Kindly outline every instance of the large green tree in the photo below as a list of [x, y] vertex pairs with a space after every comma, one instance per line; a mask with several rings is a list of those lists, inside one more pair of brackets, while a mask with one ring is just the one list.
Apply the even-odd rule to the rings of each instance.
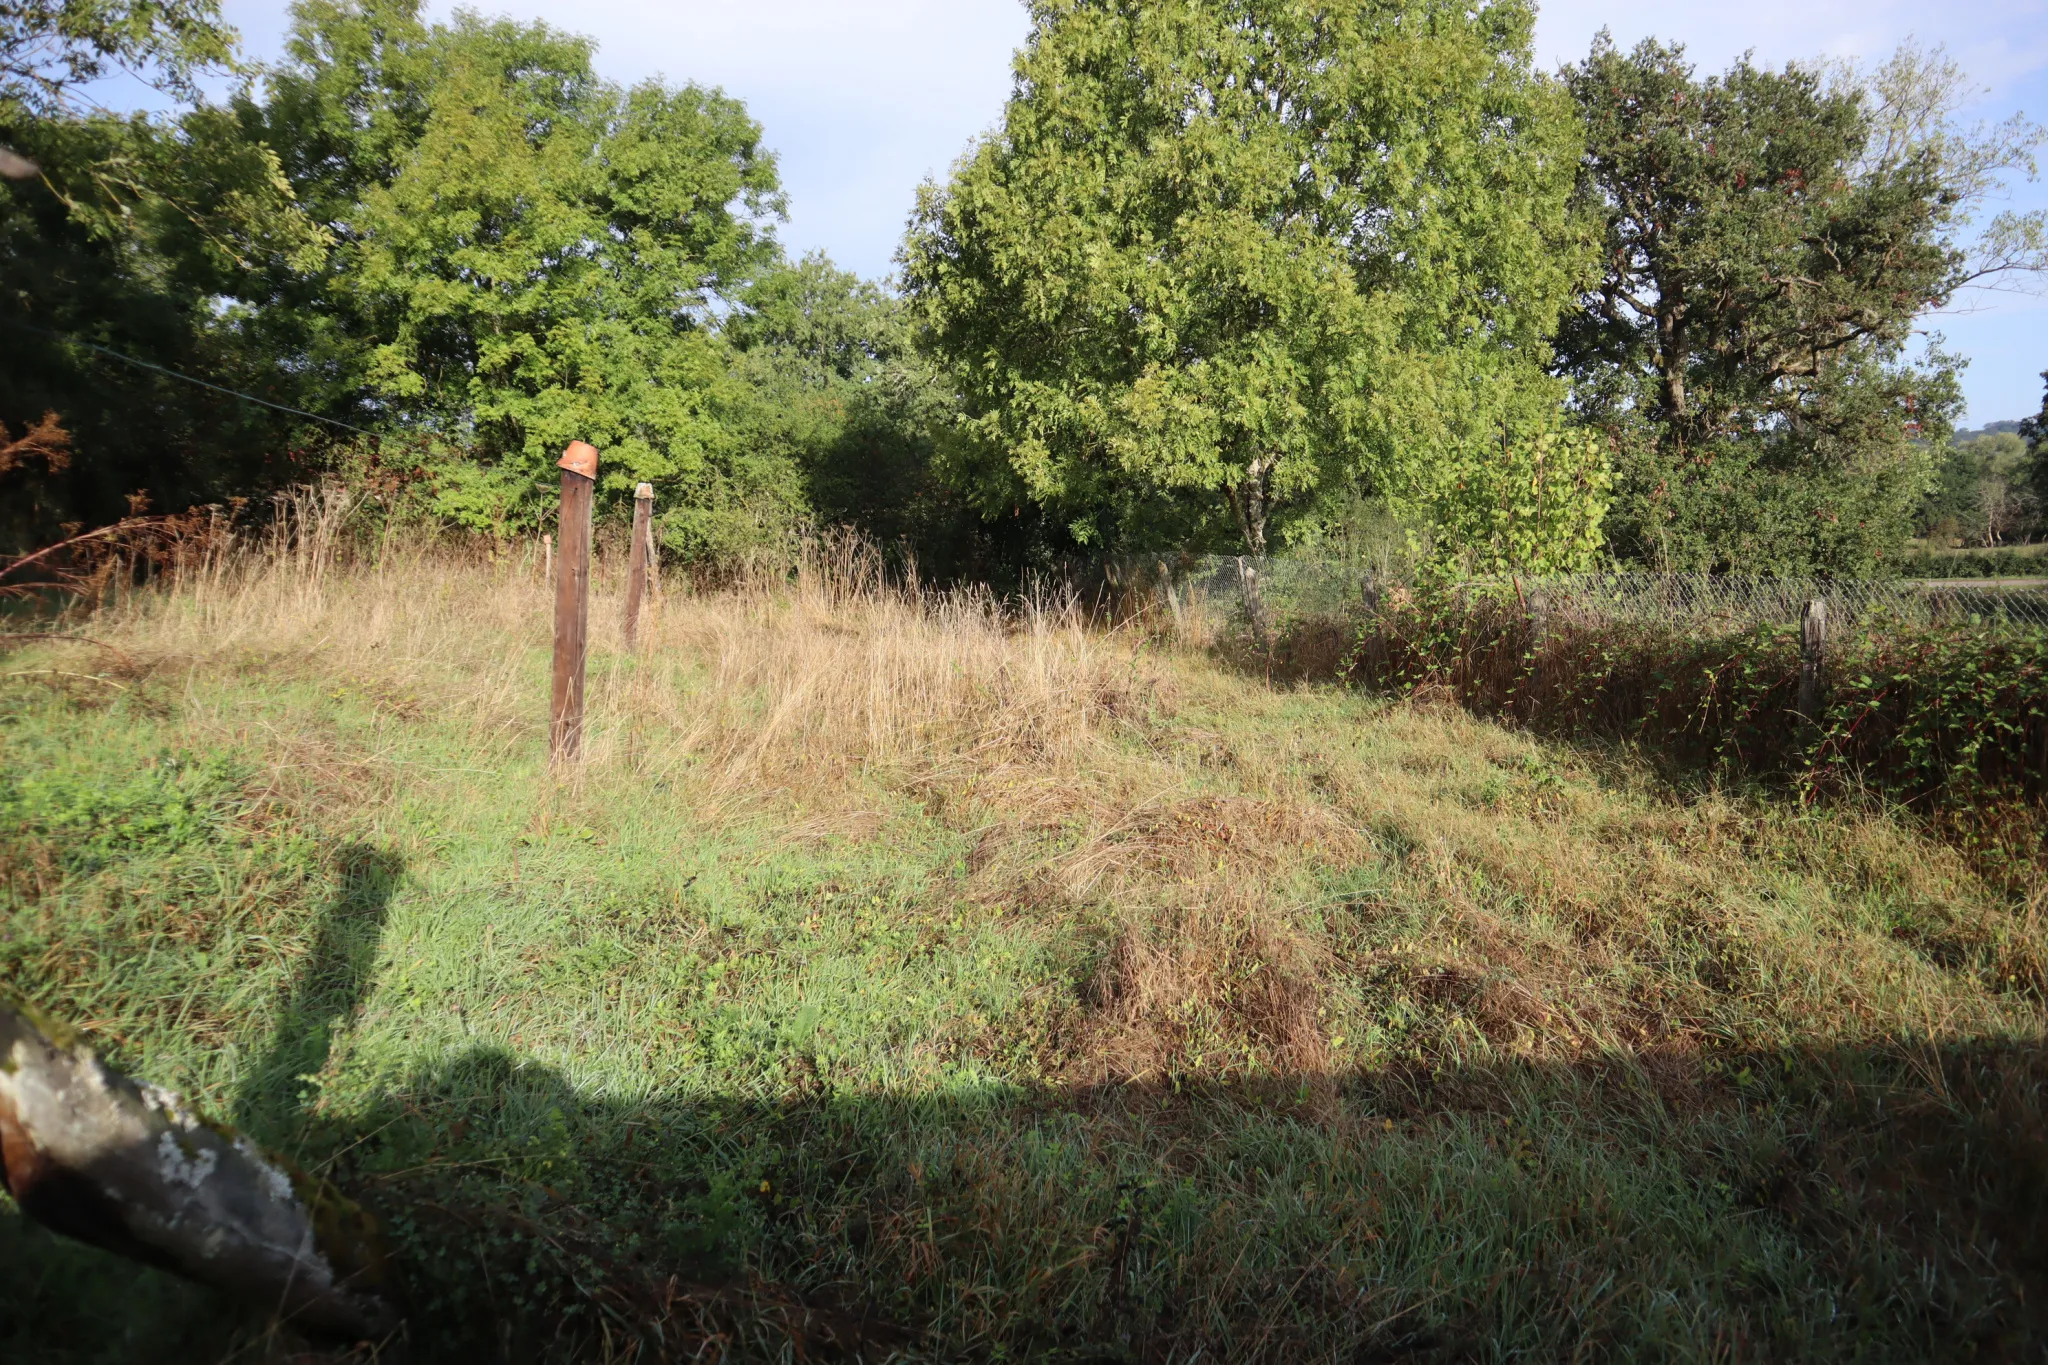
[[942, 460], [951, 477], [991, 517], [1043, 507], [1073, 541], [1092, 546], [1234, 542], [1257, 553], [1314, 525], [1333, 497], [1361, 492], [1425, 505], [1473, 463], [1554, 420], [1556, 394], [1542, 375], [1548, 338], [1579, 268], [1565, 212], [1578, 137], [1563, 96], [1529, 69], [1530, 8], [1516, 0], [1475, 5], [1433, 0], [1038, 0], [1001, 129], [976, 146], [944, 187], [925, 188], [903, 255], [905, 285], [922, 337], [960, 392], [965, 411]]
[[1648, 41], [1623, 54], [1603, 36], [1567, 78], [1588, 130], [1578, 203], [1604, 234], [1603, 271], [1559, 333], [1559, 357], [1586, 416], [1609, 432], [1622, 455], [1611, 537], [1622, 555], [1671, 569], [1866, 572], [1899, 548], [1930, 473], [1928, 452], [1945, 434], [1960, 403], [1953, 362], [1936, 349], [1918, 363], [1907, 357], [1916, 317], [1987, 274], [2041, 263], [2040, 219], [2003, 215], [1969, 247], [1969, 212], [2004, 169], [2026, 169], [2038, 131], [2021, 121], [1990, 130], [1960, 130], [1951, 117], [1963, 87], [1952, 62], [1910, 49], [1871, 76], [1795, 66], [1772, 72], [1739, 60], [1725, 75], [1698, 77], [1680, 48]]
[[544, 27], [458, 13], [449, 24], [427, 23], [414, 0], [308, 0], [298, 6], [288, 60], [269, 74], [267, 99], [243, 105], [243, 116], [280, 155], [295, 190], [335, 239], [317, 270], [280, 266], [244, 293], [240, 322], [253, 348], [290, 358], [312, 401], [363, 424], [432, 436], [459, 454], [436, 467], [437, 510], [475, 528], [510, 529], [544, 517], [551, 464], [569, 439], [588, 439], [604, 451], [604, 495], [621, 500], [643, 479], [661, 490], [667, 535], [683, 550], [715, 554], [786, 526], [802, 509], [798, 471], [746, 437], [752, 394], [735, 376], [716, 323], [779, 257], [768, 226], [781, 209], [774, 161], [741, 104], [713, 90], [648, 82], [625, 90], [593, 75], [589, 42]]

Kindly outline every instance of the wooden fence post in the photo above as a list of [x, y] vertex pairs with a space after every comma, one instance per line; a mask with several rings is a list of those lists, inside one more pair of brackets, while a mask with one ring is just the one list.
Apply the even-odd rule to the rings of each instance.
[[1533, 585], [1527, 592], [1526, 600], [1530, 629], [1530, 651], [1532, 684], [1539, 690], [1544, 680], [1544, 651], [1551, 632], [1551, 601], [1549, 589]]
[[651, 483], [644, 482], [637, 484], [629, 557], [629, 566], [624, 625], [624, 644], [628, 653], [635, 648], [639, 614], [646, 593], [650, 543], [651, 514], [654, 495]]
[[1801, 665], [1797, 705], [1799, 716], [1808, 724], [1817, 724], [1821, 707], [1823, 669], [1825, 654], [1827, 615], [1825, 600], [1814, 599], [1807, 602], [1802, 611], [1800, 624], [1801, 642]]
[[571, 442], [558, 464], [562, 470], [559, 531], [561, 559], [556, 585], [550, 735], [550, 763], [565, 763], [577, 757], [583, 726], [588, 620], [592, 507], [599, 452], [581, 440]]
[[662, 586], [659, 548], [662, 542], [659, 525], [650, 519], [647, 536], [648, 574], [648, 590], [651, 599], [658, 603], [661, 599]]

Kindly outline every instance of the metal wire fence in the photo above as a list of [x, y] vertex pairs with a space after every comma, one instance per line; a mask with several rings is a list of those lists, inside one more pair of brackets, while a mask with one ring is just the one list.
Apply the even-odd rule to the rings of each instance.
[[[1794, 625], [1808, 601], [1826, 601], [1829, 621], [1844, 624], [1974, 624], [2032, 630], [2048, 629], [2048, 579], [2020, 580], [1833, 579], [1736, 575], [1605, 573], [1563, 576], [1478, 578], [1443, 586], [1444, 591], [1516, 601], [1552, 622], [1632, 621], [1681, 627], [1702, 633], [1736, 632], [1764, 625]], [[1291, 618], [1343, 614], [1371, 615], [1413, 596], [1417, 588], [1405, 577], [1368, 563], [1299, 557], [1147, 556], [1120, 559], [1098, 566], [1103, 588], [1127, 601], [1157, 603], [1178, 614], [1193, 611], [1216, 617], [1275, 622]]]

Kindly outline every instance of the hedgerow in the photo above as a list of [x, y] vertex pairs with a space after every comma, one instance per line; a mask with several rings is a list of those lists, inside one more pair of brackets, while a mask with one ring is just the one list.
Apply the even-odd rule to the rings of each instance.
[[1924, 625], [1873, 614], [1831, 635], [1822, 668], [1820, 704], [1809, 718], [1797, 710], [1801, 660], [1797, 627], [1769, 625], [1714, 633], [1676, 622], [1570, 619], [1545, 622], [1519, 597], [1474, 597], [1447, 590], [1422, 590], [1390, 605], [1359, 631], [1342, 667], [1349, 681], [1378, 691], [1447, 693], [1471, 710], [1558, 735], [1605, 737], [1637, 744], [1676, 768], [1787, 783], [1807, 799], [1855, 790], [1912, 807], [1995, 866], [2036, 867], [2048, 854], [2042, 805], [2048, 793], [2048, 632], [1973, 621]]

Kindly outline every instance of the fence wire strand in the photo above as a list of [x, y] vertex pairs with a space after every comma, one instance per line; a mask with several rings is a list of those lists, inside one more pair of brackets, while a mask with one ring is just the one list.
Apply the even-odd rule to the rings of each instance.
[[[1556, 576], [1478, 578], [1441, 586], [1443, 591], [1513, 599], [1554, 621], [1634, 621], [1715, 633], [1797, 624], [1806, 602], [1824, 601], [1830, 621], [1843, 624], [1973, 625], [2048, 630], [2048, 580], [1857, 579], [1690, 574], [1598, 573]], [[1371, 614], [1417, 591], [1412, 583], [1363, 563], [1296, 557], [1182, 556], [1127, 556], [1096, 566], [1104, 588], [1122, 597], [1159, 599], [1175, 611], [1191, 609], [1266, 619], [1339, 614]]]

